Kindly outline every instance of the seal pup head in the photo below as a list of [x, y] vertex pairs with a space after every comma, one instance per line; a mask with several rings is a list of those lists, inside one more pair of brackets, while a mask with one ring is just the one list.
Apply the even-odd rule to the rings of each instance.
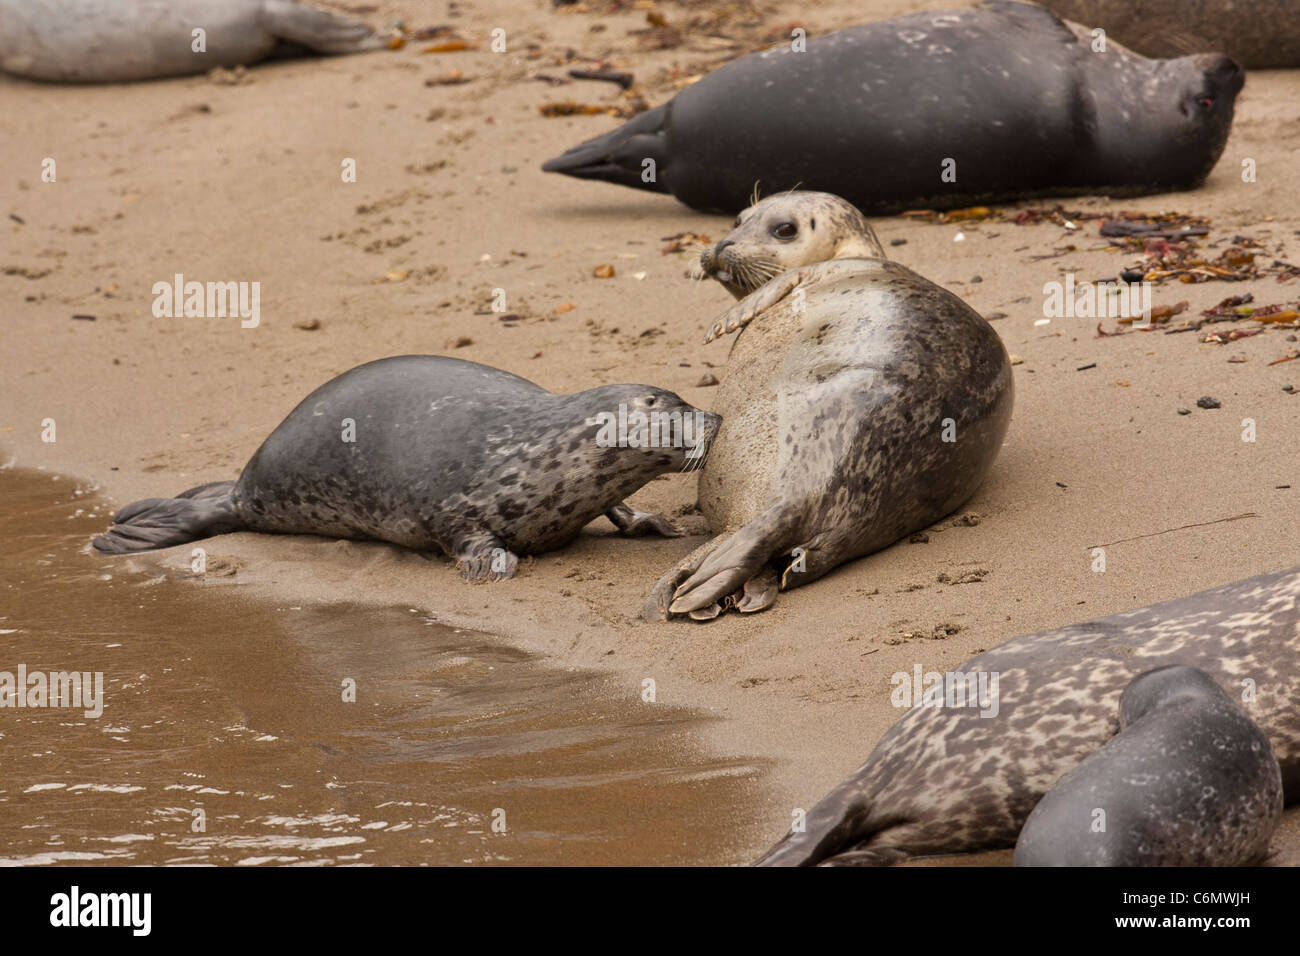
[[832, 194], [819, 192], [790, 191], [774, 195], [753, 204], [738, 214], [731, 233], [699, 256], [697, 278], [709, 277], [718, 281], [740, 300], [780, 273], [809, 264], [839, 258], [886, 258], [875, 232], [860, 211], [846, 200]]
[[673, 469], [689, 471], [702, 467], [710, 444], [722, 422], [720, 416], [693, 406], [672, 392], [652, 386], [624, 384], [597, 387], [570, 397], [577, 399], [568, 449], [599, 471], [621, 475], [642, 474], [654, 475]]

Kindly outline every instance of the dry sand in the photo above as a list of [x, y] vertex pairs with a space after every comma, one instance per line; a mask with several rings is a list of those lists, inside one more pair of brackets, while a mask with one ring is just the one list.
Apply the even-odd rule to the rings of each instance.
[[[724, 375], [728, 342], [699, 345], [708, 322], [732, 301], [721, 287], [686, 281], [687, 256], [661, 253], [666, 237], [691, 230], [718, 239], [729, 220], [696, 214], [668, 197], [541, 174], [540, 162], [620, 122], [607, 116], [542, 118], [538, 103], [567, 99], [613, 106], [619, 91], [607, 82], [551, 86], [529, 78], [604, 59], [633, 72], [653, 105], [672, 95], [668, 69], [689, 77], [731, 53], [702, 35], [673, 50], [643, 50], [644, 8], [608, 15], [552, 7], [544, 0], [382, 4], [365, 18], [376, 25], [399, 15], [412, 27], [449, 23], [485, 42], [494, 26], [508, 29], [509, 53], [422, 54], [420, 42], [395, 52], [258, 66], [233, 86], [203, 76], [123, 86], [58, 88], [0, 77], [0, 174], [6, 240], [0, 252], [0, 292], [5, 303], [0, 436], [5, 459], [91, 478], [120, 503], [236, 475], [262, 439], [315, 385], [356, 364], [397, 353], [446, 353], [499, 366], [560, 392], [614, 382], [652, 382], [709, 408], [704, 374]], [[206, 546], [239, 569], [221, 584], [285, 600], [367, 600], [426, 608], [447, 621], [488, 631], [569, 666], [615, 668], [632, 696], [652, 676], [660, 699], [713, 710], [716, 746], [777, 761], [764, 804], [773, 841], [785, 831], [792, 806], [807, 806], [858, 765], [898, 714], [888, 703], [889, 675], [915, 665], [942, 671], [1013, 636], [1128, 609], [1297, 563], [1297, 438], [1300, 364], [1268, 365], [1293, 345], [1278, 328], [1224, 347], [1157, 332], [1098, 339], [1093, 320], [1059, 319], [1040, 327], [1043, 283], [1071, 271], [1083, 279], [1115, 275], [1126, 256], [1106, 251], [1093, 221], [1071, 236], [1055, 225], [935, 225], [894, 218], [875, 222], [889, 253], [990, 314], [1018, 364], [1016, 409], [1006, 445], [986, 484], [966, 509], [981, 517], [853, 563], [752, 617], [729, 615], [710, 624], [642, 624], [635, 615], [656, 577], [703, 539], [691, 475], [655, 480], [632, 503], [679, 519], [696, 538], [621, 540], [601, 518], [569, 549], [523, 562], [517, 579], [484, 587], [463, 584], [451, 564], [376, 544], [235, 534]], [[1300, 145], [1300, 73], [1251, 73], [1224, 156], [1200, 191], [1114, 202], [1101, 197], [1065, 201], [1066, 208], [1190, 212], [1213, 219], [1210, 241], [1255, 236], [1280, 258], [1300, 257], [1297, 149]], [[260, 281], [262, 325], [242, 330], [237, 320], [154, 318], [150, 287], [177, 272], [190, 279]], [[799, 22], [816, 33], [934, 4], [838, 1], [776, 5], [743, 35], [747, 49]], [[1248, 290], [1262, 303], [1296, 300], [1300, 283], [1168, 284], [1155, 290], [1156, 305], [1188, 299], [1194, 312]], [[106, 567], [184, 566], [188, 549], [126, 559], [88, 558]], [[1088, 547], [1145, 534], [1109, 548], [1107, 573], [1093, 573]], [[488, 313], [492, 288], [505, 288], [514, 326]], [[979, 583], [940, 585], [937, 577], [984, 569]], [[341, 183], [340, 162], [357, 159], [359, 182]], [[42, 158], [57, 159], [57, 183], [40, 182]], [[469, 83], [426, 86], [456, 67]], [[57, 420], [57, 443], [39, 440], [44, 418]], [[1259, 182], [1243, 183], [1240, 162], [1255, 159]], [[944, 623], [961, 629], [941, 639], [918, 638]], [[1242, 442], [1242, 419], [1255, 419], [1258, 441]], [[1291, 813], [1284, 845], [1294, 853], [1298, 817]], [[663, 5], [669, 23], [687, 19], [687, 8]], [[1078, 249], [1060, 258], [1033, 260], [1072, 242]], [[1221, 410], [1196, 409], [1201, 395], [1219, 398]], [[602, 262], [616, 266], [613, 280], [592, 277]]]

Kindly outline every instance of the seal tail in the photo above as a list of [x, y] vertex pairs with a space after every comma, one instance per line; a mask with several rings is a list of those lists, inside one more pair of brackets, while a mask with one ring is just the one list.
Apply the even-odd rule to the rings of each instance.
[[[642, 113], [615, 130], [587, 141], [544, 163], [542, 171], [562, 173], [576, 178], [601, 180], [640, 189], [665, 193], [669, 192], [662, 175], [669, 158], [665, 132], [668, 104]], [[652, 160], [654, 165], [646, 165], [646, 160]]]
[[125, 506], [114, 515], [110, 529], [92, 539], [93, 548], [103, 553], [120, 554], [163, 548], [241, 529], [245, 525], [238, 515], [231, 495], [235, 481], [221, 481], [204, 484], [188, 490], [173, 498], [154, 498], [141, 500]]

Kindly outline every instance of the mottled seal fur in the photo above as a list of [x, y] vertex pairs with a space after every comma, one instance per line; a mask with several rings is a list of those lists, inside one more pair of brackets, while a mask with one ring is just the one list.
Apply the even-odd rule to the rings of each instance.
[[1119, 697], [1119, 734], [1064, 776], [1032, 810], [1017, 841], [1013, 862], [1020, 866], [1239, 866], [1263, 861], [1284, 806], [1280, 768], [1267, 736], [1203, 670], [1174, 665], [1140, 674]]
[[1243, 711], [1266, 733], [1280, 768], [1284, 801], [1300, 800], [1300, 572], [1299, 568], [1255, 577], [1168, 602], [1009, 641], [962, 664], [960, 673], [998, 673], [997, 715], [983, 718], [975, 708], [921, 707], [908, 710], [882, 738], [863, 766], [809, 811], [804, 832], [789, 834], [758, 862], [765, 865], [882, 864], [913, 856], [1012, 847], [1032, 809], [1064, 776], [1106, 745], [1118, 730], [1116, 715], [1123, 690], [1139, 675], [1159, 666], [1176, 665], [1201, 669], [1237, 701], [1252, 687], [1254, 702], [1242, 702]]
[[1234, 3], [1223, 0], [1043, 0], [1043, 5], [1090, 28], [1102, 27], [1110, 38], [1148, 57], [1168, 57], [1200, 52], [1215, 51], [1228, 55], [1247, 68], [1300, 67], [1300, 0], [1253, 0]]
[[[146, 499], [117, 512], [112, 528], [92, 542], [99, 551], [114, 553], [148, 550], [238, 530], [383, 540], [417, 550], [440, 550], [456, 560], [467, 580], [512, 577], [519, 555], [549, 551], [569, 543], [587, 523], [604, 513], [625, 535], [655, 531], [673, 537], [680, 533], [662, 517], [633, 511], [622, 500], [657, 475], [688, 466], [701, 457], [718, 421], [661, 389], [638, 385], [607, 385], [571, 395], [553, 394], [519, 376], [476, 363], [439, 356], [410, 355], [379, 360], [351, 369], [320, 387], [299, 404], [256, 451], [238, 479], [199, 486], [171, 499]], [[631, 413], [694, 416], [701, 429], [675, 447], [604, 447], [598, 443], [601, 413], [616, 415], [621, 404]], [[353, 441], [343, 440], [350, 420]]]
[[746, 613], [770, 607], [778, 590], [809, 584], [845, 562], [880, 549], [954, 511], [976, 491], [1000, 450], [1014, 402], [1009, 356], [989, 324], [959, 298], [897, 263], [884, 260], [874, 233], [859, 211], [835, 195], [793, 192], [767, 198], [742, 213], [733, 232], [701, 257], [700, 268], [745, 298], [715, 322], [709, 338], [744, 327], [732, 350], [714, 408], [724, 419], [699, 482], [699, 505], [716, 535], [656, 583], [644, 611], [652, 619], [680, 613], [707, 620], [731, 605]]
[[[32, 79], [62, 82], [120, 82], [199, 73], [215, 68], [252, 64], [273, 56], [292, 52], [351, 53], [380, 48], [384, 43], [366, 24], [293, 0], [0, 0], [0, 70]], [[206, 52], [193, 51], [193, 29], [206, 30]]]
[[766, 194], [798, 187], [836, 193], [871, 215], [919, 207], [942, 208], [1043, 196], [1100, 193], [1117, 196], [1196, 188], [1205, 178], [1224, 149], [1243, 75], [1237, 64], [1219, 54], [1151, 61], [1111, 44], [1105, 54], [1091, 52], [1091, 37], [1037, 5], [993, 0], [978, 8], [921, 12], [809, 38], [803, 53], [786, 43], [732, 62], [683, 90], [669, 102], [544, 164], [543, 170], [666, 193], [697, 209], [733, 213], [745, 207], [757, 182]]

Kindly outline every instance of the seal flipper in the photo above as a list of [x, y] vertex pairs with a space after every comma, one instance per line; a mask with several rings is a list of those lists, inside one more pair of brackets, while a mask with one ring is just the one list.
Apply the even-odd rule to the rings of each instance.
[[118, 554], [160, 549], [191, 541], [240, 530], [246, 526], [237, 513], [231, 494], [236, 481], [210, 482], [190, 489], [173, 498], [154, 498], [141, 500], [125, 506], [114, 515], [110, 529], [92, 539], [93, 548], [103, 553]]
[[446, 551], [455, 555], [458, 569], [466, 581], [477, 582], [489, 580], [498, 581], [514, 577], [517, 569], [518, 557], [508, 549], [500, 538], [488, 531], [477, 529], [460, 535]]
[[[560, 156], [547, 161], [542, 166], [542, 171], [562, 173], [576, 178], [601, 180], [635, 188], [664, 193], [670, 192], [663, 175], [669, 156], [664, 129], [667, 124], [667, 104], [642, 113], [618, 128], [571, 148]], [[643, 179], [646, 159], [653, 160], [654, 176], [649, 183]]]
[[670, 522], [662, 514], [639, 512], [624, 503], [618, 503], [604, 514], [619, 530], [625, 536], [634, 537], [654, 533], [666, 537], [681, 537], [684, 533]]
[[[855, 774], [820, 801], [806, 814], [802, 832], [791, 831], [753, 864], [757, 866], [815, 866], [861, 842], [869, 836], [868, 823], [871, 813], [871, 804], [857, 780]], [[891, 863], [897, 856], [892, 854], [887, 858], [858, 860], [864, 863]]]
[[347, 54], [382, 48], [384, 41], [365, 23], [338, 15], [330, 11], [285, 0], [264, 0], [258, 19], [263, 27], [277, 38], [321, 54]]
[[[768, 509], [729, 537], [719, 536], [715, 549], [689, 578], [676, 588], [668, 609], [670, 613], [683, 614], [702, 609], [727, 598], [746, 586], [751, 580], [764, 574], [770, 562], [785, 551], [792, 528], [798, 528], [799, 522], [791, 512], [794, 506], [784, 502]], [[766, 591], [765, 581], [759, 581], [753, 589], [753, 600]], [[752, 600], [746, 610], [755, 611], [770, 606], [771, 601], [754, 605]]]

